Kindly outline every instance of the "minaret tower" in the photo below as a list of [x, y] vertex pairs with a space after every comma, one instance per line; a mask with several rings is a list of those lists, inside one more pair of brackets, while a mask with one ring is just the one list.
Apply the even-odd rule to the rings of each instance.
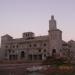
[[51, 20], [49, 20], [49, 35], [48, 33], [49, 37], [49, 45], [50, 55], [53, 56], [58, 56], [58, 57], [62, 54], [60, 53], [62, 46], [62, 31], [58, 29], [57, 30], [56, 19], [55, 21], [53, 14], [51, 17]]
[[51, 20], [49, 20], [49, 30], [56, 30], [57, 29], [56, 24], [56, 19], [55, 21], [53, 14], [51, 17]]

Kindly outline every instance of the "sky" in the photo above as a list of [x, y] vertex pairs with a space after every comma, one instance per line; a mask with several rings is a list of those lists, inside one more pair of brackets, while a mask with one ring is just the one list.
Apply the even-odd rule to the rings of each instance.
[[62, 36], [63, 40], [67, 41], [71, 40], [75, 40], [75, 0], [0, 0], [0, 37], [6, 34], [8, 34], [15, 38], [20, 38], [22, 37], [22, 33], [27, 32], [34, 32], [36, 36], [40, 35], [38, 36], [46, 35], [48, 34], [49, 26], [49, 21], [51, 17], [51, 15], [55, 15], [54, 16], [57, 22], [58, 29], [62, 30], [63, 34], [62, 32]]

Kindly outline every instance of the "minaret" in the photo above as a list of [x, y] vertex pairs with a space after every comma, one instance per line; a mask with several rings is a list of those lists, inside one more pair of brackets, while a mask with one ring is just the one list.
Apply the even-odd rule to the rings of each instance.
[[55, 21], [53, 14], [51, 17], [51, 20], [49, 20], [49, 45], [50, 55], [60, 56], [60, 51], [62, 48], [62, 31], [58, 29], [57, 30], [56, 19]]
[[56, 19], [55, 21], [53, 14], [51, 17], [51, 20], [49, 20], [49, 30], [56, 30], [57, 29], [56, 24]]

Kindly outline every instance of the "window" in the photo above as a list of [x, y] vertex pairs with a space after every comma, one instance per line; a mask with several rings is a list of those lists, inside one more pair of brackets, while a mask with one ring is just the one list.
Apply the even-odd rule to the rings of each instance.
[[9, 53], [11, 53], [11, 50], [8, 50]]
[[44, 57], [46, 57], [46, 54], [44, 54]]
[[42, 60], [42, 54], [38, 55], [39, 59], [40, 60]]
[[44, 43], [44, 46], [46, 46], [46, 43]]
[[12, 52], [14, 53], [16, 51], [13, 50]]
[[8, 48], [7, 44], [5, 47], [6, 48]]
[[27, 34], [26, 35], [27, 37]]
[[44, 49], [44, 52], [46, 52], [46, 49]]
[[33, 55], [33, 59], [36, 60], [37, 60], [37, 55]]
[[41, 52], [41, 49], [39, 49], [39, 52]]
[[34, 44], [34, 48], [35, 47], [38, 45]]
[[7, 52], [5, 52], [5, 56], [7, 57]]
[[16, 48], [18, 48], [18, 45], [16, 45]]
[[14, 44], [13, 47], [14, 48], [15, 48]]
[[29, 34], [28, 35], [29, 37]]
[[31, 60], [32, 60], [32, 55], [28, 55], [28, 59]]
[[29, 44], [29, 48], [30, 47], [33, 45]]

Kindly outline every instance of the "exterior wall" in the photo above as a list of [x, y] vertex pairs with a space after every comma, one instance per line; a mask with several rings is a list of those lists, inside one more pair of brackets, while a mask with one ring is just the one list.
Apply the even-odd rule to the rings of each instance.
[[54, 48], [56, 51], [56, 55], [59, 56], [60, 56], [60, 51], [62, 48], [62, 32], [61, 31], [57, 29], [58, 30], [53, 30], [49, 31], [49, 45], [50, 49], [49, 47], [50, 51], [50, 53], [51, 55]]
[[60, 55], [60, 51], [62, 43], [62, 32], [61, 31], [57, 29], [56, 23], [56, 19], [55, 21], [54, 16], [51, 16], [51, 20], [49, 20], [49, 34], [45, 36], [39, 36], [35, 37], [33, 32], [27, 32], [23, 33], [23, 37], [18, 39], [13, 39], [10, 35], [6, 35], [2, 36], [1, 41], [1, 49], [4, 51], [5, 59], [12, 60], [10, 59], [14, 60], [12, 59], [17, 60], [21, 60], [19, 59], [27, 60], [31, 60], [29, 59], [34, 60], [42, 60], [46, 59], [47, 56], [52, 55], [52, 50], [55, 49], [56, 50], [56, 54], [59, 55]]
[[55, 55], [58, 57], [62, 55], [62, 56], [67, 57], [68, 57], [68, 51], [72, 51], [70, 52], [74, 54], [71, 55], [73, 55], [73, 59], [75, 59], [75, 41], [71, 41], [67, 43], [63, 43], [62, 36], [62, 31], [58, 29], [57, 30], [56, 21], [54, 18], [54, 16], [51, 16], [51, 20], [49, 20], [49, 30], [48, 35], [44, 36], [39, 36], [35, 37], [33, 32], [26, 32], [22, 34], [23, 37], [18, 39], [14, 39], [9, 35], [7, 34], [1, 37], [1, 48], [0, 53], [1, 53], [0, 55], [1, 59], [14, 60], [42, 60], [46, 59], [46, 57], [50, 55], [50, 56], [54, 54]]
[[56, 19], [55, 21], [54, 16], [51, 16], [51, 20], [49, 20], [49, 43], [50, 55], [56, 54], [54, 55], [59, 56], [60, 56], [60, 51], [62, 48], [62, 31], [58, 29], [57, 30], [56, 23]]
[[[14, 59], [15, 60], [23, 59], [24, 60], [25, 59], [25, 60], [28, 60], [29, 59], [29, 55], [31, 55], [32, 56], [32, 60], [33, 60], [37, 58], [38, 61], [40, 58], [39, 57], [40, 54], [42, 58], [41, 58], [41, 61], [42, 59], [45, 59], [48, 54], [48, 39], [46, 38], [45, 40], [44, 37], [40, 40], [39, 37], [36, 39], [36, 37], [34, 39], [28, 39], [27, 40], [23, 38], [20, 39], [13, 39], [9, 41], [9, 40], [6, 41], [6, 43], [4, 43], [2, 42], [3, 44], [1, 45], [5, 53], [5, 59], [10, 59], [11, 60], [11, 59]], [[20, 53], [23, 53], [23, 54]], [[37, 57], [35, 58], [35, 57]], [[5, 36], [6, 37], [6, 36]], [[41, 37], [40, 37], [41, 38]], [[24, 55], [23, 55], [24, 54]]]

